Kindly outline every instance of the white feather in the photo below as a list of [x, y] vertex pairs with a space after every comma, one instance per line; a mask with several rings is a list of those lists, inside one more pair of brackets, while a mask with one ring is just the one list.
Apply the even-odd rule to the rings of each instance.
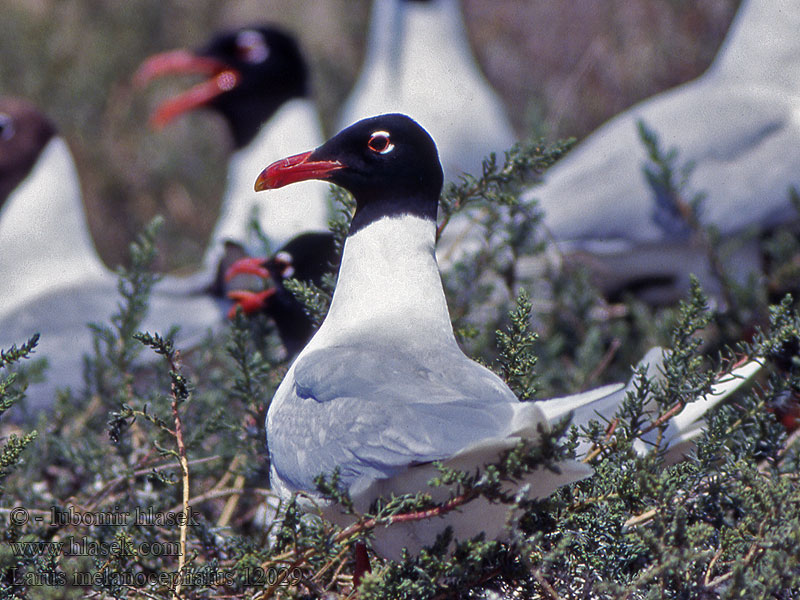
[[514, 144], [515, 136], [500, 100], [480, 72], [471, 53], [457, 0], [435, 0], [428, 2], [404, 2], [400, 0], [376, 0], [373, 5], [366, 57], [359, 77], [344, 106], [339, 122], [340, 129], [364, 118], [390, 112], [398, 112], [410, 115], [431, 134], [437, 145], [446, 180], [456, 179], [463, 172], [479, 175], [482, 159], [492, 152], [502, 153]]
[[253, 252], [260, 250], [249, 228], [254, 211], [260, 227], [275, 249], [299, 233], [311, 230], [327, 230], [330, 213], [327, 197], [327, 184], [316, 181], [304, 182], [265, 194], [256, 194], [253, 184], [264, 166], [278, 159], [320, 145], [323, 140], [321, 127], [315, 107], [309, 99], [296, 99], [286, 102], [266, 123], [252, 142], [234, 154], [229, 163], [226, 189], [220, 212], [204, 261], [207, 269], [215, 269], [224, 249], [224, 242], [231, 239]]
[[95, 250], [85, 217], [77, 171], [66, 141], [54, 136], [43, 150], [30, 173], [11, 194], [0, 212], [0, 271], [3, 275], [3, 284], [0, 288], [0, 318], [36, 296], [49, 290], [102, 276], [106, 270]]
[[[544, 184], [525, 193], [524, 200], [538, 199], [544, 214], [544, 225], [565, 253], [589, 256], [584, 260], [597, 274], [598, 283], [611, 291], [627, 281], [657, 277], [675, 278], [649, 300], [670, 301], [687, 289], [690, 271], [695, 273], [710, 292], [718, 292], [718, 284], [708, 265], [705, 248], [690, 236], [685, 228], [667, 226], [657, 218], [657, 202], [642, 170], [648, 159], [636, 129], [639, 119], [658, 135], [662, 150], [677, 148], [681, 164], [695, 164], [688, 183], [692, 192], [706, 193], [699, 214], [702, 223], [716, 226], [724, 240], [753, 228], [763, 230], [799, 220], [789, 198], [789, 186], [800, 187], [800, 156], [790, 151], [800, 134], [800, 27], [800, 13], [794, 0], [745, 0], [736, 19], [713, 66], [700, 78], [651, 98], [618, 115], [590, 135], [547, 173]], [[725, 264], [728, 269], [740, 282], [760, 266], [756, 244], [744, 244]]]

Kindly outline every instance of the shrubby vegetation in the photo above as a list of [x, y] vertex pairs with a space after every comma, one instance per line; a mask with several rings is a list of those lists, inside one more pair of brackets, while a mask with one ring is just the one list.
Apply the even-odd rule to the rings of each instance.
[[[480, 474], [442, 470], [437, 482], [461, 482], [458, 495], [438, 506], [426, 494], [386, 500], [344, 531], [301, 513], [295, 501], [280, 504], [269, 490], [264, 421], [269, 401], [288, 365], [269, 321], [236, 316], [225, 333], [196, 348], [174, 348], [170, 332], [137, 332], [152, 284], [158, 223], [148, 228], [131, 248], [130, 268], [120, 275], [120, 310], [109, 323], [95, 323], [95, 355], [86, 359], [84, 390], [67, 390], [34, 427], [3, 426], [7, 436], [0, 457], [0, 507], [4, 542], [0, 548], [0, 596], [10, 598], [343, 598], [352, 593], [353, 546], [390, 521], [449, 511], [481, 495], [519, 507], [510, 544], [461, 539], [453, 556], [446, 555], [447, 535], [429, 550], [396, 564], [375, 558], [359, 592], [359, 598], [542, 598], [546, 599], [767, 598], [786, 600], [800, 595], [800, 525], [797, 438], [787, 415], [800, 392], [800, 317], [793, 297], [779, 294], [793, 281], [788, 256], [796, 256], [796, 240], [786, 232], [778, 232], [763, 243], [777, 267], [758, 294], [726, 282], [724, 309], [713, 310], [697, 283], [677, 307], [653, 309], [631, 297], [611, 305], [593, 289], [590, 276], [566, 262], [555, 269], [535, 234], [540, 227], [534, 205], [521, 205], [517, 195], [523, 181], [534, 181], [569, 145], [528, 144], [515, 148], [502, 160], [488, 159], [482, 175], [444, 190], [441, 221], [462, 210], [475, 220], [485, 240], [444, 274], [455, 326], [468, 353], [496, 370], [524, 401], [630, 379], [633, 365], [655, 343], [672, 348], [662, 381], [649, 381], [637, 371], [635, 388], [612, 423], [597, 423], [581, 431], [557, 426], [538, 448], [520, 446]], [[766, 364], [757, 381], [714, 411], [694, 453], [681, 463], [668, 465], [658, 441], [644, 457], [633, 446], [643, 434], [665, 428], [669, 419], [737, 361], [756, 356]], [[593, 443], [587, 459], [596, 474], [537, 503], [504, 495], [499, 482], [574, 452], [580, 437]], [[35, 368], [37, 335], [0, 355], [0, 411], [23, 399], [25, 377], [47, 376]], [[642, 130], [653, 160], [652, 172], [670, 186], [680, 168], [679, 157], [659, 149], [656, 137]], [[293, 289], [318, 319], [324, 313], [334, 284], [332, 277], [319, 289], [297, 281]], [[319, 486], [331, 499], [349, 505], [333, 478], [320, 478]], [[343, 239], [351, 200], [337, 193], [345, 208], [331, 228]], [[519, 265], [533, 256], [540, 267], [532, 280]], [[689, 197], [690, 174], [675, 186], [676, 199]], [[712, 261], [718, 252], [713, 232], [703, 232]], [[657, 416], [644, 410], [654, 398]]]

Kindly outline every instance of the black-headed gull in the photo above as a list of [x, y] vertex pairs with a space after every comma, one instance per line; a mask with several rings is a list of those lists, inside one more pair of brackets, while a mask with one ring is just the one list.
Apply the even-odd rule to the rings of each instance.
[[[499, 376], [465, 356], [455, 341], [434, 251], [437, 205], [443, 176], [433, 140], [421, 126], [403, 114], [391, 114], [365, 119], [344, 130], [315, 150], [280, 160], [263, 170], [256, 183], [257, 190], [274, 189], [312, 178], [333, 182], [354, 194], [357, 206], [343, 251], [337, 286], [325, 321], [293, 363], [271, 402], [266, 423], [273, 489], [283, 496], [298, 492], [317, 497], [315, 477], [338, 471], [358, 511], [366, 511], [377, 497], [426, 491], [442, 502], [452, 490], [427, 486], [436, 473], [433, 461], [468, 472], [488, 465], [522, 440], [533, 442], [554, 422], [574, 411], [580, 425], [599, 414], [611, 418], [627, 392], [622, 385], [612, 385], [574, 396], [541, 402], [520, 402]], [[455, 538], [463, 540], [484, 532], [488, 538], [504, 538], [507, 507], [477, 499], [441, 519], [396, 523], [374, 531], [374, 547], [379, 554], [396, 560], [404, 547], [412, 553], [433, 542], [446, 526], [452, 526]], [[568, 460], [558, 463], [558, 473], [540, 467], [510, 489], [529, 484], [528, 496], [541, 498], [592, 473], [584, 463]], [[707, 403], [717, 403], [749, 375], [749, 371], [713, 391]], [[353, 519], [334, 506], [326, 506], [322, 514], [343, 526]], [[661, 363], [661, 349], [652, 350], [644, 360], [653, 373]], [[704, 410], [689, 416], [693, 424]]]
[[[321, 125], [311, 94], [308, 69], [298, 44], [290, 34], [272, 25], [252, 25], [218, 33], [204, 46], [196, 51], [176, 50], [152, 56], [141, 65], [133, 80], [142, 85], [157, 77], [172, 74], [196, 73], [205, 76], [205, 80], [179, 95], [160, 104], [150, 120], [159, 128], [183, 113], [200, 108], [212, 109], [222, 115], [231, 132], [236, 150], [228, 165], [227, 185], [217, 221], [203, 261], [203, 272], [187, 280], [203, 283], [213, 278], [225, 253], [225, 243], [231, 241], [245, 248], [247, 253], [254, 254], [263, 249], [248, 226], [254, 212], [260, 227], [275, 249], [300, 232], [326, 229], [329, 210], [326, 185], [313, 182], [286, 191], [286, 195], [266, 201], [256, 196], [250, 183], [266, 162], [320, 143], [323, 139]], [[175, 288], [175, 280], [162, 284]]]
[[0, 291], [0, 318], [47, 290], [85, 279], [95, 278], [107, 271], [94, 247], [85, 217], [79, 180], [72, 155], [66, 142], [57, 132], [54, 124], [40, 111], [28, 102], [14, 98], [1, 98], [0, 103], [0, 179], [5, 201], [0, 205], [0, 273], [3, 281]]
[[[355, 196], [357, 207], [344, 247], [338, 281], [326, 319], [292, 365], [270, 404], [267, 423], [272, 485], [282, 495], [300, 491], [315, 495], [314, 477], [338, 470], [358, 510], [365, 511], [376, 497], [421, 491], [436, 472], [431, 463], [440, 460], [447, 466], [470, 470], [496, 461], [523, 438], [534, 442], [547, 426], [547, 418], [536, 403], [521, 403], [498, 376], [465, 356], [456, 344], [434, 252], [437, 206], [443, 178], [435, 144], [425, 130], [405, 115], [392, 114], [363, 120], [339, 133], [316, 150], [278, 161], [261, 173], [255, 188], [272, 189], [313, 178], [326, 180], [346, 188]], [[456, 538], [463, 539], [485, 532], [489, 537], [503, 536], [507, 507], [478, 499], [460, 510], [457, 518], [393, 526], [375, 532], [375, 551], [397, 559], [403, 546], [414, 552], [433, 541], [446, 525], [453, 525]], [[539, 468], [528, 477], [532, 497], [545, 497], [559, 487], [588, 476], [592, 470], [577, 461], [559, 463], [560, 473]], [[349, 519], [332, 506], [325, 514], [335, 522], [346, 523]], [[447, 498], [450, 490], [443, 488], [432, 492]]]
[[295, 237], [268, 258], [247, 257], [235, 262], [226, 273], [227, 280], [242, 274], [253, 274], [265, 281], [265, 288], [259, 291], [235, 290], [228, 292], [228, 296], [237, 301], [231, 312], [240, 306], [246, 314], [261, 312], [269, 316], [274, 322], [281, 341], [289, 356], [294, 356], [305, 346], [315, 330], [313, 321], [302, 304], [285, 286], [285, 281], [290, 278], [320, 286], [324, 275], [335, 270], [334, 261], [338, 260], [334, 235], [329, 232], [308, 232]]

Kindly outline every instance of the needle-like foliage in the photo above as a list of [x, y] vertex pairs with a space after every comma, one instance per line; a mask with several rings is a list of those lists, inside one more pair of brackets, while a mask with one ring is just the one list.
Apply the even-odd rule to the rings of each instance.
[[[599, 296], [588, 273], [546, 252], [535, 203], [521, 204], [518, 191], [563, 153], [567, 145], [546, 147], [538, 143], [518, 146], [502, 160], [488, 159], [482, 175], [445, 190], [439, 222], [442, 233], [463, 217], [475, 225], [476, 240], [450, 261], [443, 278], [455, 328], [467, 353], [497, 370], [521, 400], [530, 401], [633, 379], [617, 412], [577, 429], [562, 420], [534, 446], [522, 444], [472, 473], [440, 467], [428, 491], [378, 501], [364, 514], [357, 514], [336, 473], [320, 474], [318, 492], [352, 513], [353, 524], [342, 530], [320, 519], [310, 498], [278, 499], [270, 489], [264, 423], [269, 403], [289, 364], [273, 328], [263, 315], [253, 321], [237, 315], [224, 333], [195, 348], [176, 347], [169, 332], [137, 332], [154, 280], [156, 226], [147, 229], [133, 248], [129, 269], [120, 275], [120, 309], [110, 322], [95, 324], [95, 355], [86, 358], [86, 386], [61, 396], [36, 436], [3, 419], [4, 446], [0, 453], [4, 542], [0, 550], [0, 596], [10, 598], [353, 598], [354, 547], [391, 522], [437, 518], [481, 497], [508, 506], [509, 541], [455, 540], [447, 529], [432, 547], [396, 563], [371, 555], [372, 568], [358, 589], [359, 599], [488, 598], [589, 600], [766, 598], [784, 600], [800, 596], [800, 498], [796, 421], [800, 391], [800, 320], [795, 300], [787, 295], [771, 306], [767, 302], [792, 275], [787, 261], [794, 249], [787, 230], [764, 242], [768, 255], [780, 258], [774, 290], [748, 294], [722, 278], [726, 303], [711, 303], [696, 281], [678, 306], [654, 309], [631, 296], [619, 302]], [[755, 380], [708, 413], [695, 438], [676, 441], [669, 426], [722, 376], [756, 357], [764, 365]], [[551, 468], [580, 449], [595, 474], [538, 502], [507, 492], [505, 483], [537, 468]], [[656, 135], [642, 130], [650, 152], [649, 177], [669, 198], [691, 198], [691, 170], [681, 166], [679, 152], [660, 151]], [[17, 368], [35, 350], [36, 336], [0, 354], [0, 411], [24, 394], [25, 371]], [[319, 323], [325, 315], [335, 282], [331, 276], [319, 289], [301, 281], [287, 284]], [[664, 216], [679, 219], [690, 236], [706, 236], [710, 261], [719, 248], [689, 203], [663, 206]], [[669, 348], [658, 376], [631, 367], [655, 344]], [[338, 192], [344, 209], [331, 226], [340, 241], [345, 237], [353, 200]], [[452, 492], [444, 502], [434, 502], [431, 492], [444, 485]]]

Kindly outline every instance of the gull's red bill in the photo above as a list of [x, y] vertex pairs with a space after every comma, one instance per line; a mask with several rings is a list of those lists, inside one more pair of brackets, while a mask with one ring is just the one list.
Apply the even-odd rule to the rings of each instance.
[[196, 55], [186, 50], [174, 50], [152, 56], [143, 62], [134, 74], [133, 81], [136, 86], [144, 86], [154, 79], [162, 76], [176, 74], [199, 74], [209, 76], [215, 75], [227, 69], [227, 65], [216, 59]]
[[259, 292], [255, 292], [244, 290], [236, 290], [228, 292], [227, 296], [235, 302], [227, 314], [228, 318], [233, 319], [239, 307], [246, 315], [252, 315], [264, 309], [272, 296], [276, 293], [275, 288], [270, 288]]
[[208, 79], [176, 97], [161, 104], [152, 115], [150, 122], [155, 128], [161, 128], [179, 115], [205, 105], [218, 96], [236, 87], [241, 79], [240, 74], [221, 61], [209, 57], [199, 56], [185, 50], [175, 50], [150, 57], [139, 67], [133, 79], [135, 85], [142, 86], [157, 77], [173, 74], [195, 74], [206, 75]]
[[334, 171], [344, 168], [343, 164], [337, 161], [315, 161], [309, 160], [314, 151], [304, 153], [285, 158], [273, 163], [261, 172], [255, 183], [255, 191], [261, 191], [279, 188], [297, 182], [315, 179], [325, 180], [329, 178]]
[[235, 261], [226, 271], [224, 277], [225, 281], [229, 282], [235, 277], [242, 274], [253, 275], [266, 279], [270, 277], [270, 273], [264, 266], [265, 259], [261, 258], [248, 257]]

